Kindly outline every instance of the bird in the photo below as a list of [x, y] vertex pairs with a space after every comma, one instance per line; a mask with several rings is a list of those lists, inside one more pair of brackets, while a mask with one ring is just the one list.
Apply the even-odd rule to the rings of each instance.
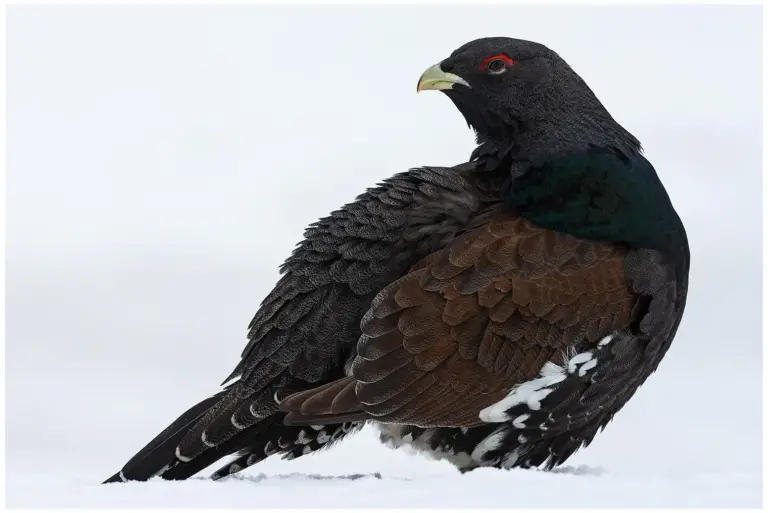
[[555, 51], [537, 42], [505, 37], [487, 37], [468, 42], [421, 74], [416, 90], [444, 93], [474, 133], [476, 146], [466, 161], [451, 167], [421, 166], [389, 177], [306, 229], [304, 236], [280, 268], [281, 277], [263, 301], [248, 328], [248, 342], [235, 369], [217, 392], [188, 409], [105, 482], [187, 479], [225, 457], [231, 458], [210, 476], [214, 480], [233, 475], [275, 454], [291, 460], [330, 447], [369, 424], [378, 430], [380, 442], [391, 447], [410, 447], [423, 455], [452, 463], [462, 474], [481, 467], [553, 469], [593, 441], [660, 365], [679, 329], [687, 299], [690, 252], [685, 227], [657, 173], [636, 137], [619, 124], [582, 78]]

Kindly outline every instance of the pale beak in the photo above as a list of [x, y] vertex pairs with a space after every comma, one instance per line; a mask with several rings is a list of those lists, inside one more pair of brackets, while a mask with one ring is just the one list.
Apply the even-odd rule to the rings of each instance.
[[445, 72], [440, 68], [440, 64], [436, 64], [425, 71], [420, 78], [417, 87], [417, 92], [425, 90], [444, 90], [453, 89], [456, 84], [460, 84], [468, 88], [471, 88], [468, 82], [459, 76], [454, 74]]

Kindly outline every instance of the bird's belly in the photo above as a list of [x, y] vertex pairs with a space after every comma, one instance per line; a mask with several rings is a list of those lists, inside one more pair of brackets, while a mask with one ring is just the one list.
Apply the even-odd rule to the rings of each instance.
[[377, 423], [380, 433], [380, 441], [392, 448], [396, 449], [401, 447], [437, 460], [444, 460], [452, 464], [463, 472], [482, 466], [499, 466], [499, 461], [491, 461], [484, 458], [487, 452], [499, 448], [499, 437], [494, 435], [499, 426], [494, 425], [486, 425], [475, 428], [447, 428], [443, 427], [425, 428], [414, 426], [381, 423]]

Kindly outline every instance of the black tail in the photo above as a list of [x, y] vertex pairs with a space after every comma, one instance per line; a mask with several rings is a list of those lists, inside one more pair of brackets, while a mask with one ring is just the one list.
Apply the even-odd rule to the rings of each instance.
[[266, 416], [252, 425], [230, 436], [205, 440], [205, 449], [188, 450], [193, 446], [184, 440], [199, 440], [198, 432], [204, 433], [209, 429], [215, 434], [218, 424], [208, 420], [217, 416], [217, 410], [229, 410], [228, 404], [233, 398], [227, 389], [204, 400], [187, 410], [128, 461], [120, 471], [103, 482], [145, 481], [156, 476], [169, 480], [185, 480], [226, 456], [237, 454], [237, 458], [216, 471], [211, 477], [217, 479], [233, 474], [261, 461], [273, 454], [283, 454], [285, 458], [291, 459], [305, 455], [327, 446], [360, 427], [351, 423], [309, 427], [283, 425], [284, 412], [276, 412]]
[[120, 471], [108, 479], [104, 483], [131, 481], [145, 481], [162, 473], [177, 460], [175, 454], [176, 448], [192, 426], [213, 406], [219, 401], [226, 391], [222, 391], [200, 402], [186, 411], [151, 441], [126, 463]]

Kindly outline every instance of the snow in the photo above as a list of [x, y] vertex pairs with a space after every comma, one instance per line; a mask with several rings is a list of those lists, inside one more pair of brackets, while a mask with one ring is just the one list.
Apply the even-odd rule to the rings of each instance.
[[[6, 498], [8, 507], [599, 507], [758, 507], [761, 502], [761, 425], [760, 18], [755, 11], [714, 6], [691, 8], [548, 8], [507, 7], [389, 8], [73, 8], [12, 6], [8, 15], [8, 202], [6, 304]], [[554, 472], [481, 469], [462, 475], [447, 463], [382, 446], [371, 427], [322, 453], [287, 461], [273, 457], [233, 479], [99, 485], [182, 411], [213, 392], [237, 363], [249, 319], [278, 277], [277, 268], [301, 236], [304, 227], [383, 178], [416, 165], [460, 163], [472, 151], [472, 137], [451, 103], [437, 94], [414, 94], [414, 84], [423, 70], [466, 41], [490, 33], [540, 40], [558, 50], [597, 92], [614, 116], [641, 139], [686, 224], [693, 254], [688, 308], [674, 345], [656, 373], [595, 441]]]
[[441, 465], [416, 465], [417, 470], [405, 470], [414, 463], [403, 458], [394, 458], [399, 465], [392, 463], [379, 473], [370, 472], [354, 474], [330, 471], [327, 458], [322, 473], [269, 470], [217, 482], [200, 478], [182, 482], [161, 482], [114, 484], [100, 486], [83, 479], [62, 480], [45, 473], [25, 480], [19, 485], [12, 479], [8, 486], [16, 494], [38, 494], [44, 488], [48, 497], [34, 504], [40, 506], [72, 507], [84, 505], [106, 507], [205, 507], [228, 508], [256, 507], [261, 508], [306, 507], [320, 508], [359, 507], [393, 508], [407, 506], [450, 508], [476, 508], [507, 507], [524, 508], [619, 507], [630, 504], [634, 507], [745, 507], [758, 505], [760, 482], [758, 475], [734, 473], [727, 481], [717, 472], [656, 473], [649, 475], [644, 472], [610, 473], [598, 467], [567, 466], [554, 473], [517, 470], [503, 471], [479, 469], [463, 476]]

